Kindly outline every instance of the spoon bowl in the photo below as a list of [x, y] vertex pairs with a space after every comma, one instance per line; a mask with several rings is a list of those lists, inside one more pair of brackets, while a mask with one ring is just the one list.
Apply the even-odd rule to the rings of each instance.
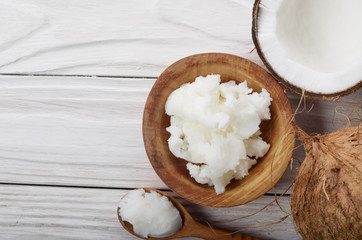
[[137, 234], [133, 231], [133, 227], [131, 223], [122, 220], [119, 213], [120, 209], [118, 206], [117, 211], [117, 215], [120, 222], [123, 227], [130, 233], [140, 238], [145, 239], [152, 239], [156, 240], [163, 239], [176, 239], [186, 237], [196, 237], [204, 239], [215, 240], [230, 240], [234, 239], [245, 240], [257, 240], [260, 238], [255, 238], [248, 235], [243, 234], [239, 233], [231, 233], [224, 230], [208, 226], [204, 224], [198, 222], [193, 219], [189, 213], [176, 199], [169, 195], [163, 192], [156, 189], [148, 188], [144, 188], [145, 192], [154, 191], [164, 196], [166, 196], [169, 200], [179, 212], [182, 218], [183, 222], [181, 229], [176, 233], [172, 235], [167, 237], [157, 238], [151, 237], [145, 238]]

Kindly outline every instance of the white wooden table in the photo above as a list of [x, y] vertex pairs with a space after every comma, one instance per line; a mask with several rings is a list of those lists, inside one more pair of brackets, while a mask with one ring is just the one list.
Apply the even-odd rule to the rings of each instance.
[[[180, 58], [193, 54], [207, 52], [224, 52], [242, 56], [262, 65], [255, 51], [250, 53], [254, 47], [251, 38], [251, 16], [253, 0], [61, 0], [1, 0], [0, 5], [0, 215], [0, 239], [136, 239], [121, 228], [116, 215], [116, 207], [119, 200], [128, 190], [140, 187], [152, 187], [169, 191], [152, 169], [144, 150], [141, 129], [143, 108], [148, 94], [157, 76], [169, 65]], [[290, 217], [278, 224], [257, 228], [279, 221], [290, 212], [289, 204], [291, 189], [278, 200], [285, 213], [274, 203], [254, 216], [230, 221], [256, 212], [274, 200], [274, 190], [247, 205], [225, 209], [216, 209], [199, 206], [180, 199], [195, 218], [231, 230], [242, 229], [246, 233], [267, 239], [299, 239]], [[296, 116], [297, 123], [309, 133], [330, 132], [342, 126], [345, 121], [344, 117], [334, 111], [349, 115], [355, 107], [361, 116], [361, 89], [355, 93], [335, 101], [317, 100], [307, 100], [306, 107], [315, 106], [309, 113], [305, 111]], [[276, 196], [282, 194], [291, 184], [303, 155], [303, 149], [299, 148], [295, 152], [293, 165], [275, 187]], [[298, 104], [300, 96], [288, 92], [294, 110]]]

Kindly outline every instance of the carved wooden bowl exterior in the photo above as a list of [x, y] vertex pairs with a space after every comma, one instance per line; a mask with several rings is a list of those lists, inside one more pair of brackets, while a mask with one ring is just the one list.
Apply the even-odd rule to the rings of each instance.
[[[215, 207], [231, 207], [247, 203], [261, 196], [271, 189], [282, 176], [290, 162], [295, 144], [295, 132], [290, 122], [293, 116], [292, 108], [284, 90], [270, 74], [258, 65], [246, 59], [233, 55], [217, 53], [208, 53], [190, 56], [182, 59], [169, 66], [158, 78], [150, 92], [145, 107], [143, 119], [143, 135], [145, 148], [149, 159], [154, 169], [158, 175], [168, 187], [183, 198], [200, 205]], [[166, 130], [170, 123], [170, 117], [165, 114], [165, 103], [170, 93], [185, 83], [194, 81], [196, 77], [209, 74], [220, 74], [223, 82], [234, 80], [238, 83], [246, 80], [248, 84], [255, 91], [259, 93], [263, 87], [269, 92], [273, 100], [270, 108], [271, 114], [271, 120], [263, 121], [261, 125], [262, 138], [272, 146], [266, 155], [258, 161], [249, 171], [249, 175], [241, 180], [233, 180], [226, 188], [225, 193], [217, 195], [212, 187], [198, 183], [190, 176], [186, 167], [186, 161], [175, 157], [169, 150], [167, 141], [170, 135]]]

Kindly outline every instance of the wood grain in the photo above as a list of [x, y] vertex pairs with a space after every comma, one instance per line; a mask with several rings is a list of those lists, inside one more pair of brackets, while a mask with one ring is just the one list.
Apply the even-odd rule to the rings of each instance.
[[80, 0], [47, 1], [41, 0], [2, 0], [0, 4], [0, 28], [2, 35], [0, 42], [0, 73], [12, 73], [88, 75], [127, 76], [141, 76], [156, 77], [171, 63], [185, 56], [205, 52], [221, 52], [237, 54], [262, 64], [256, 53], [248, 54], [254, 47], [251, 37], [251, 25], [253, 0], [181, 0], [174, 1], [162, 0], [90, 0], [86, 1]]
[[[97, 189], [62, 187], [45, 187], [0, 185], [0, 225], [1, 239], [7, 240], [14, 239], [93, 239], [97, 240], [120, 239], [138, 239], [122, 228], [117, 218], [116, 210], [119, 199], [128, 191], [122, 190]], [[253, 216], [236, 220], [236, 218], [254, 213], [273, 200], [273, 196], [263, 196], [252, 203], [243, 206], [225, 209], [218, 209], [199, 206], [176, 197], [186, 208], [195, 219], [201, 222], [207, 221], [213, 226], [224, 228], [233, 231], [243, 228], [245, 233], [264, 239], [302, 239], [296, 234], [290, 217], [279, 224], [253, 229], [255, 227], [279, 221], [285, 215], [274, 203], [263, 211]], [[289, 211], [288, 197], [278, 200], [284, 210]]]
[[[145, 102], [155, 79], [51, 77], [8, 77], [0, 76], [0, 164], [0, 181], [8, 183], [24, 183], [107, 187], [128, 188], [141, 187], [166, 188], [153, 170], [144, 151], [142, 136], [142, 115]], [[309, 113], [305, 111], [296, 116], [297, 123], [309, 133], [316, 133], [330, 132], [343, 125], [344, 117], [334, 112], [336, 105], [338, 111], [348, 115], [356, 105], [357, 111], [361, 116], [361, 100], [362, 90], [336, 101], [316, 100], [308, 100], [306, 105], [309, 110], [312, 103], [314, 106]], [[292, 177], [289, 169], [276, 186], [276, 193], [282, 193], [291, 183]], [[303, 149], [299, 148], [294, 152], [293, 176], [295, 176], [299, 161], [304, 159]], [[299, 102], [299, 96], [292, 94], [288, 95], [295, 110]], [[357, 114], [352, 121], [356, 122]]]
[[[159, 77], [153, 87], [146, 102], [143, 120], [143, 134], [146, 152], [151, 163], [156, 172], [169, 188], [182, 197], [192, 202], [206, 206], [217, 207], [229, 207], [247, 203], [259, 197], [269, 191], [278, 181], [284, 173], [291, 160], [295, 144], [295, 132], [291, 123], [293, 115], [292, 108], [282, 87], [263, 69], [257, 65], [245, 59], [234, 55], [214, 53], [192, 55], [180, 60], [168, 67]], [[166, 115], [164, 110], [167, 98], [172, 92], [183, 84], [194, 81], [196, 77], [209, 75], [207, 74], [220, 74], [223, 82], [233, 80], [239, 83], [246, 81], [249, 87], [258, 92], [266, 88], [273, 100], [270, 107], [271, 120], [263, 122], [260, 128], [262, 133], [261, 137], [270, 144], [270, 148], [266, 155], [257, 162], [249, 171], [249, 175], [238, 181], [233, 181], [226, 187], [224, 194], [217, 194], [212, 186], [197, 183], [190, 175], [186, 167], [186, 161], [177, 158], [170, 152], [168, 144], [169, 133], [165, 130], [170, 124], [170, 117]], [[273, 168], [272, 175], [269, 171]]]

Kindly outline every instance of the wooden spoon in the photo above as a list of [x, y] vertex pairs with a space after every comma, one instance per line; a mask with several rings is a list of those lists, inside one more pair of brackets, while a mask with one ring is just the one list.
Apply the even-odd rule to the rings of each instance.
[[239, 233], [231, 233], [222, 229], [214, 228], [198, 222], [194, 220], [185, 208], [174, 198], [163, 192], [156, 189], [144, 188], [145, 192], [155, 191], [160, 194], [167, 197], [173, 204], [178, 210], [183, 220], [183, 225], [180, 230], [176, 233], [172, 235], [167, 237], [155, 238], [151, 237], [145, 238], [141, 236], [136, 234], [133, 230], [133, 226], [128, 222], [122, 220], [119, 213], [120, 208], [118, 207], [117, 211], [117, 215], [120, 222], [125, 229], [130, 233], [140, 238], [145, 239], [176, 239], [186, 237], [196, 237], [209, 240], [257, 240], [260, 238], [251, 237], [251, 236]]

